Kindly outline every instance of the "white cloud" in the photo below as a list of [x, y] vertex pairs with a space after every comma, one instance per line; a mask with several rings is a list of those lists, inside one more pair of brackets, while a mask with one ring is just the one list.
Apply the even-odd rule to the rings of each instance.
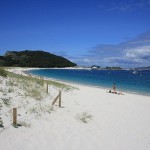
[[107, 11], [124, 11], [122, 12], [130, 11], [140, 8], [138, 9], [142, 9], [149, 8], [150, 4], [150, 0], [123, 0], [125, 1], [121, 0], [119, 1], [106, 3], [108, 4], [103, 6], [103, 7], [101, 5], [101, 8], [105, 8], [107, 7]]
[[150, 66], [150, 32], [147, 32], [140, 35], [129, 41], [124, 42], [117, 45], [107, 44], [101, 44], [93, 47], [89, 50], [83, 56], [82, 54], [75, 56], [70, 55], [67, 53], [63, 52], [62, 55], [70, 60], [71, 60], [79, 65], [88, 66], [96, 65], [104, 67], [109, 66], [131, 67]]
[[149, 66], [150, 64], [150, 46], [140, 46], [142, 47], [138, 47], [131, 49], [125, 49], [124, 52], [125, 52], [124, 55], [123, 55], [120, 57], [111, 57], [105, 58], [105, 60], [108, 64], [112, 64], [124, 66], [128, 66], [129, 65], [133, 67], [138, 66]]
[[91, 62], [89, 59], [85, 58], [82, 60], [85, 62], [89, 62], [87, 63]]
[[150, 46], [141, 46], [143, 47], [139, 47], [132, 49], [127, 50], [126, 53], [125, 57], [129, 59], [137, 59], [137, 58], [141, 59], [150, 58]]
[[127, 67], [150, 66], [150, 32], [147, 32], [140, 35], [129, 41], [115, 45], [99, 45], [91, 50], [90, 49], [89, 57], [91, 56], [95, 58], [95, 60], [98, 60], [98, 58], [100, 59], [99, 63], [101, 63], [100, 65], [118, 66]]

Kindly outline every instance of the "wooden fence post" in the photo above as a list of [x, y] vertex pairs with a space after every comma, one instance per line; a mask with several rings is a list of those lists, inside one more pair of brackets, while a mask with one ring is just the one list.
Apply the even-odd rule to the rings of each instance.
[[46, 92], [48, 95], [48, 83], [46, 83]]
[[54, 100], [52, 103], [53, 106], [59, 97], [59, 93], [58, 95]]
[[17, 108], [13, 108], [13, 126], [17, 126]]
[[59, 91], [59, 107], [61, 107], [61, 91]]
[[59, 91], [59, 93], [52, 103], [53, 106], [57, 100], [58, 98], [59, 100], [59, 107], [61, 107], [61, 91]]

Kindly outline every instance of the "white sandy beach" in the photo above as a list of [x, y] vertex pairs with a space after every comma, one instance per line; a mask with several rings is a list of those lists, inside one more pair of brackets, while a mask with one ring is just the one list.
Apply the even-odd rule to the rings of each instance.
[[[54, 105], [53, 110], [49, 113], [39, 110], [42, 113], [38, 116], [34, 115], [35, 114], [26, 113], [30, 108], [34, 107], [35, 100], [29, 97], [24, 98], [22, 92], [16, 85], [14, 92], [5, 95], [1, 90], [7, 90], [8, 86], [5, 84], [9, 79], [4, 79], [1, 77], [0, 89], [1, 87], [0, 96], [2, 98], [10, 97], [12, 101], [11, 106], [9, 107], [2, 104], [2, 99], [0, 99], [0, 116], [3, 120], [4, 127], [8, 127], [6, 129], [0, 128], [0, 150], [71, 150], [150, 150], [150, 97], [128, 93], [124, 93], [124, 95], [120, 95], [108, 93], [103, 89], [74, 84], [70, 84], [77, 88], [67, 92], [62, 90], [62, 108], [60, 108], [56, 105]], [[20, 106], [25, 105], [22, 109], [18, 109], [18, 118], [21, 118], [26, 115], [27, 117], [23, 119], [25, 125], [18, 128], [15, 128], [10, 125], [12, 121], [12, 112], [4, 113], [14, 107]], [[59, 90], [53, 86], [49, 86], [49, 94], [43, 98], [43, 101], [50, 106], [52, 102], [57, 95]], [[22, 68], [17, 68], [10, 70], [16, 73], [25, 75], [22, 71], [27, 70]], [[28, 102], [34, 105], [26, 105]]]

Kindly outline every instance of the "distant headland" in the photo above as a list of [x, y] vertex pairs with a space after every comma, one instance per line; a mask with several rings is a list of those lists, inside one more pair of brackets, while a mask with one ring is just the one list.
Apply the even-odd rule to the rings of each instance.
[[56, 67], [60, 68], [65, 67], [72, 67], [77, 66], [76, 64], [65, 58], [60, 56], [54, 55], [54, 54], [39, 50], [35, 51], [27, 50], [23, 50], [25, 51], [7, 51], [4, 56], [0, 56], [0, 66], [11, 67], [31, 67], [48, 68], [52, 68]]

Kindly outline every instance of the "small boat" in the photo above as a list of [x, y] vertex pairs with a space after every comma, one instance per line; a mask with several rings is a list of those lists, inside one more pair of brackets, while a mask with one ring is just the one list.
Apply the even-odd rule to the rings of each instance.
[[131, 73], [136, 74], [138, 73], [137, 70], [135, 70]]

